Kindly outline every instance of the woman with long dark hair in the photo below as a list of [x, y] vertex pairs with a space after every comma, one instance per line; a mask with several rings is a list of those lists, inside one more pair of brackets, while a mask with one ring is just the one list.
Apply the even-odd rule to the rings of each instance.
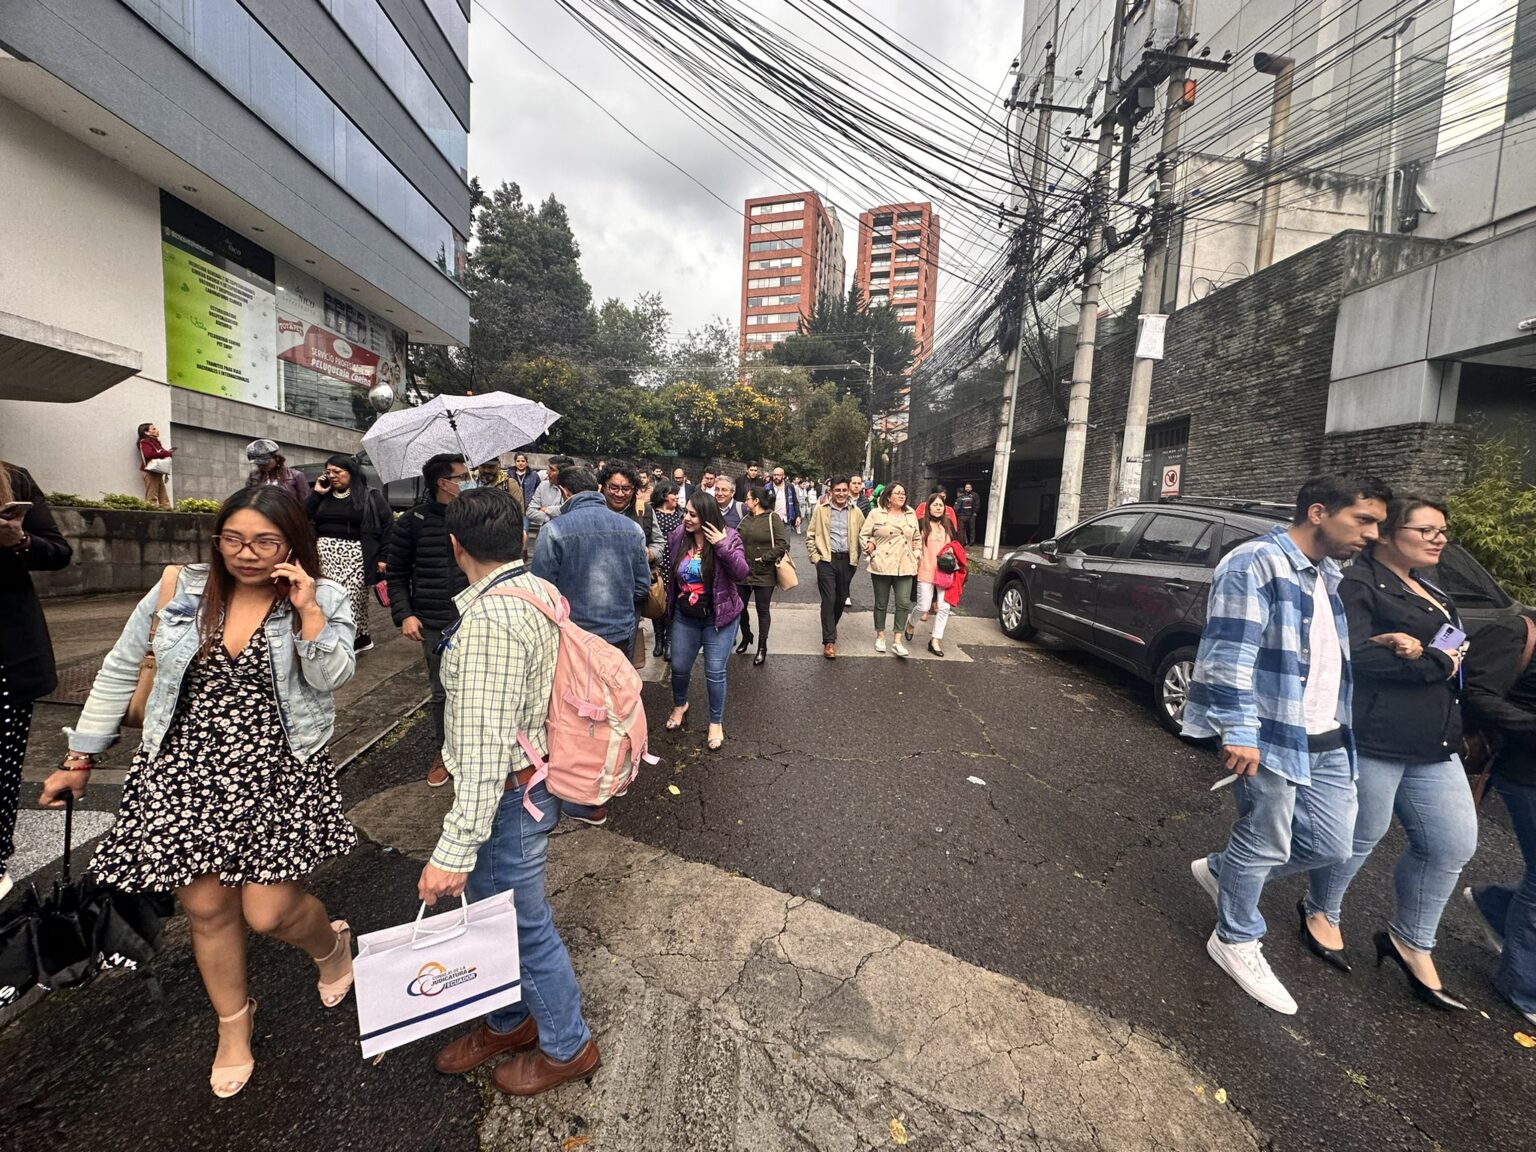
[[[672, 481], [663, 480], [655, 483], [650, 507], [654, 517], [656, 526], [663, 540], [663, 554], [660, 570], [664, 574], [670, 571], [670, 539], [673, 532], [682, 524], [683, 510], [679, 502], [679, 490]], [[669, 631], [667, 616], [654, 621], [655, 639], [653, 655], [664, 660], [670, 659]]]
[[[967, 556], [957, 537], [957, 531], [941, 492], [934, 495], [920, 508], [921, 530], [921, 547], [918, 565], [916, 610], [925, 623], [932, 613], [935, 617], [928, 652], [943, 658], [942, 640], [952, 609], [960, 601], [967, 569]], [[913, 627], [909, 616], [908, 640]]]
[[881, 490], [878, 507], [872, 509], [860, 532], [859, 539], [863, 554], [868, 557], [875, 597], [874, 620], [876, 632], [875, 651], [886, 652], [885, 629], [888, 603], [894, 594], [895, 603], [892, 651], [904, 659], [909, 653], [903, 643], [910, 609], [910, 597], [918, 568], [920, 548], [920, 529], [915, 514], [907, 505], [905, 485], [897, 482]]
[[673, 710], [664, 727], [675, 731], [685, 725], [691, 672], [701, 649], [704, 653], [710, 717], [707, 741], [708, 750], [718, 751], [724, 744], [723, 718], [726, 701], [728, 662], [737, 622], [745, 606], [737, 587], [746, 580], [748, 569], [739, 533], [727, 527], [715, 495], [701, 490], [688, 499], [681, 524], [669, 537], [668, 616], [671, 622]]
[[168, 464], [161, 464], [154, 468], [150, 467], [153, 461], [169, 461], [175, 451], [162, 445], [158, 428], [152, 423], [141, 423], [137, 429], [137, 448], [141, 463], [140, 467], [144, 489], [144, 501], [169, 510], [171, 505], [166, 486], [166, 472], [158, 470], [168, 468]]
[[142, 660], [153, 649], [156, 673], [144, 712], [142, 739], [127, 777], [117, 821], [104, 836], [90, 867], [99, 880], [125, 891], [174, 891], [190, 919], [194, 955], [218, 1021], [218, 1046], [209, 1082], [216, 1097], [239, 1093], [255, 1069], [250, 1046], [256, 1005], [247, 992], [246, 928], [298, 947], [318, 965], [318, 997], [326, 1008], [339, 1006], [353, 983], [348, 924], [334, 920], [300, 882], [325, 860], [350, 851], [357, 837], [345, 817], [327, 745], [335, 728], [333, 692], [352, 677], [356, 666], [350, 601], [344, 589], [321, 575], [315, 537], [297, 501], [273, 487], [235, 492], [219, 511], [208, 562], [173, 570], [141, 600], [95, 680], [62, 766], [43, 785], [41, 805], [61, 808], [65, 792], [83, 797], [95, 757], [113, 743], [134, 693]]
[[789, 528], [775, 510], [776, 494], [772, 486], [752, 483], [748, 488], [745, 502], [747, 513], [742, 519], [738, 529], [750, 571], [746, 583], [756, 608], [757, 622], [757, 651], [753, 660], [753, 666], [761, 666], [766, 662], [769, 631], [771, 627], [771, 601], [777, 586], [777, 564], [789, 550]]
[[385, 574], [384, 540], [393, 520], [383, 494], [370, 487], [356, 457], [334, 454], [326, 463], [324, 475], [317, 479], [305, 505], [317, 536], [322, 575], [344, 586], [351, 598], [356, 630], [355, 647], [359, 653], [373, 649], [368, 618], [371, 589]]
[[29, 737], [34, 702], [53, 691], [57, 683], [53, 652], [45, 618], [30, 573], [63, 569], [69, 564], [73, 551], [55, 523], [42, 490], [25, 469], [0, 460], [0, 898], [13, 887], [6, 866], [14, 851], [14, 835], [23, 763]]

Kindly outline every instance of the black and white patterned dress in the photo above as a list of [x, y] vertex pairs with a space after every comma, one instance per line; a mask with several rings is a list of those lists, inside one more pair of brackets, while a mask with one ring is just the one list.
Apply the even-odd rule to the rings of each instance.
[[357, 640], [360, 644], [369, 638], [369, 603], [372, 592], [364, 571], [364, 550], [359, 540], [324, 535], [317, 537], [317, 543], [322, 575], [343, 585], [352, 603]]
[[258, 627], [239, 656], [230, 658], [221, 640], [206, 660], [193, 661], [185, 676], [177, 711], [158, 753], [152, 758], [141, 747], [126, 779], [119, 815], [96, 852], [90, 869], [103, 881], [127, 891], [170, 891], [212, 872], [227, 886], [300, 880], [326, 860], [350, 851], [357, 835], [344, 816], [333, 764], [325, 749], [301, 763], [292, 752], [281, 724], [264, 627]]

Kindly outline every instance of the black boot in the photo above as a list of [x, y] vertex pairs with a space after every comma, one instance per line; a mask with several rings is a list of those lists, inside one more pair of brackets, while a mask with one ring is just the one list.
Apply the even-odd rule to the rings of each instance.
[[753, 644], [753, 635], [749, 629], [743, 628], [735, 652], [739, 654], [745, 653]]
[[659, 621], [655, 629], [655, 638], [652, 655], [658, 658], [662, 657], [665, 651], [666, 645], [666, 630]]
[[758, 645], [755, 657], [752, 662], [754, 666], [762, 666], [766, 661], [767, 653], [766, 640], [762, 640]]

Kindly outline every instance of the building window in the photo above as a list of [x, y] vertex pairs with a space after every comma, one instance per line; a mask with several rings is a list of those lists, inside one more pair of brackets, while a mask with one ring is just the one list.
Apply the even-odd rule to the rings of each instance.
[[1182, 475], [1188, 454], [1190, 424], [1187, 418], [1148, 427], [1145, 434], [1141, 483], [1141, 500], [1154, 501], [1161, 497], [1165, 472], [1172, 467], [1179, 467], [1181, 474], [1181, 490], [1188, 492], [1188, 477]]
[[467, 69], [468, 61], [468, 19], [459, 5], [458, 0], [426, 0], [427, 5], [452, 49], [459, 60]]
[[896, 314], [900, 317], [912, 317], [916, 315], [916, 309], [915, 305], [904, 305], [896, 308]]
[[750, 233], [755, 234], [800, 231], [804, 225], [802, 220], [786, 220], [754, 224], [750, 225]]
[[875, 228], [889, 228], [892, 224], [893, 218], [891, 214], [885, 213], [873, 217], [872, 223]]
[[[1440, 124], [1435, 154], [1439, 156], [1500, 127], [1506, 119], [1517, 27], [1517, 10], [1528, 6], [1515, 0], [1454, 0], [1447, 51], [1445, 92], [1440, 111]], [[1533, 19], [1526, 15], [1523, 39], [1529, 44], [1532, 38], [1529, 26]], [[1529, 84], [1528, 71], [1522, 68], [1521, 83]]]
[[914, 279], [918, 276], [918, 271], [916, 267], [905, 267], [897, 271], [895, 278], [899, 280], [909, 280]]
[[923, 214], [919, 211], [912, 212], [903, 212], [897, 218], [897, 223], [901, 225], [916, 224], [921, 224]]
[[871, 272], [869, 279], [871, 287], [884, 286], [888, 285], [891, 274], [887, 271], [880, 272]]
[[771, 240], [752, 241], [748, 249], [753, 252], [758, 252], [800, 249], [800, 244], [798, 240], [788, 240], [777, 239]]
[[345, 115], [250, 14], [234, 0], [211, 0], [191, 6], [172, 0], [127, 0], [128, 4], [165, 37], [412, 248], [450, 278], [457, 278], [463, 239], [350, 118]]
[[797, 304], [801, 301], [799, 293], [770, 296], [752, 297], [748, 299], [748, 308], [754, 308], [768, 306], [773, 306]]
[[919, 242], [921, 238], [921, 234], [920, 230], [915, 230], [911, 231], [902, 231], [897, 234], [897, 240], [904, 244], [915, 244]]
[[890, 263], [890, 254], [882, 254], [880, 255], [872, 255], [870, 262], [872, 267], [888, 266]]
[[754, 205], [751, 209], [751, 215], [755, 216], [793, 212], [803, 212], [805, 205], [803, 199]]
[[917, 287], [905, 287], [894, 290], [894, 294], [895, 298], [901, 299], [916, 298], [918, 291]]
[[749, 270], [755, 270], [790, 267], [800, 267], [803, 259], [797, 255], [796, 257], [782, 257], [749, 261]]
[[760, 332], [748, 332], [745, 337], [746, 341], [750, 343], [775, 343], [788, 333]]
[[788, 312], [786, 313], [773, 313], [748, 315], [746, 323], [753, 326], [772, 325], [798, 322], [800, 317], [798, 312]]

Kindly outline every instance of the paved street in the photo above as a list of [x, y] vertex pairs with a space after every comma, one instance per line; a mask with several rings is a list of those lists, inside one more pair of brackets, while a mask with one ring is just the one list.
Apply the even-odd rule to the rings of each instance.
[[[211, 1028], [179, 920], [161, 961], [162, 1004], [131, 976], [45, 999], [0, 1036], [0, 1088], [21, 1141], [62, 1149], [249, 1147], [278, 1148], [870, 1148], [899, 1142], [922, 1148], [1511, 1149], [1526, 1146], [1536, 1057], [1512, 1039], [1524, 1023], [1487, 988], [1490, 958], [1459, 901], [1448, 910], [1437, 957], [1445, 981], [1479, 1009], [1460, 1017], [1435, 1015], [1412, 1000], [1400, 975], [1368, 964], [1369, 936], [1388, 916], [1395, 831], [1352, 888], [1343, 924], [1356, 971], [1346, 978], [1307, 956], [1296, 940], [1293, 881], [1267, 894], [1271, 962], [1302, 1004], [1298, 1017], [1277, 1017], [1247, 999], [1205, 956], [1213, 910], [1186, 872], [1189, 859], [1221, 843], [1232, 814], [1210, 756], [1160, 732], [1131, 679], [1055, 646], [1012, 644], [990, 623], [989, 578], [975, 579], [946, 640], [947, 659], [877, 657], [870, 646], [868, 577], [860, 575], [834, 663], [821, 658], [804, 559], [801, 588], [783, 598], [766, 667], [733, 656], [724, 751], [704, 752], [702, 722], [677, 735], [659, 732], [670, 692], [654, 681], [645, 690], [662, 764], [647, 773], [605, 830], [557, 837], [551, 886], [608, 1062], [590, 1092], [576, 1084], [528, 1106], [499, 1099], [484, 1080], [442, 1080], [427, 1070], [431, 1041], [361, 1064], [350, 1010], [322, 1015], [303, 962], [268, 942], [253, 947], [254, 987], [263, 1004], [257, 1079], [239, 1100], [215, 1107], [204, 1086]], [[315, 876], [326, 902], [364, 932], [411, 916], [415, 874], [446, 796], [416, 783], [431, 744], [419, 722], [350, 765], [342, 786], [368, 844]], [[1519, 854], [1492, 801], [1469, 882], [1516, 874]], [[694, 675], [692, 702], [703, 721], [703, 674]]]

